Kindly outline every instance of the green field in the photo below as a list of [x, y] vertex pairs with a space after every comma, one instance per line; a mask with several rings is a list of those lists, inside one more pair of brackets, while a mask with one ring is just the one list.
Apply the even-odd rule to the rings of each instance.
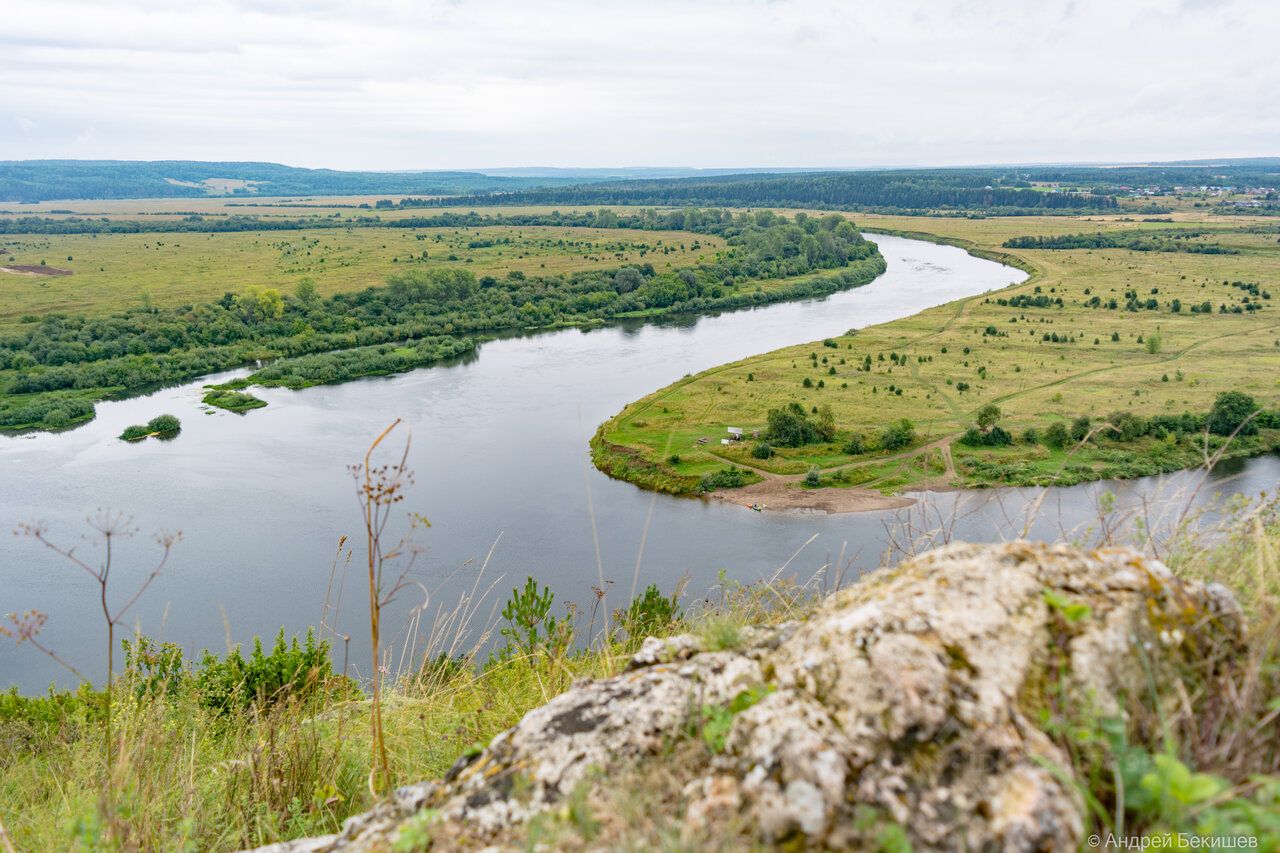
[[[1204, 459], [1204, 444], [1191, 437], [1113, 441], [1105, 430], [1083, 448], [1052, 447], [1022, 440], [1028, 427], [1040, 431], [1085, 415], [1097, 422], [1121, 411], [1146, 417], [1208, 412], [1221, 391], [1243, 391], [1268, 410], [1280, 406], [1280, 249], [1275, 232], [1247, 233], [1241, 225], [1145, 223], [1033, 217], [980, 219], [861, 216], [860, 227], [901, 232], [927, 231], [989, 257], [1005, 257], [1033, 272], [1028, 281], [996, 293], [956, 301], [904, 319], [832, 339], [766, 353], [688, 377], [628, 406], [601, 428], [594, 443], [597, 463], [607, 471], [645, 485], [676, 491], [690, 490], [704, 474], [733, 464], [799, 488], [804, 474], [816, 466], [822, 486], [873, 486], [889, 493], [910, 485], [1074, 482], [1108, 476], [1128, 476], [1186, 467]], [[1066, 251], [1005, 249], [1004, 241], [1017, 236], [1090, 233], [1107, 229], [1213, 229], [1190, 240], [1238, 249], [1239, 254], [1217, 255], [1115, 249]], [[755, 458], [753, 440], [724, 448], [718, 441], [729, 424], [766, 433], [768, 412], [794, 401], [808, 414], [829, 406], [838, 433], [830, 440], [793, 448], [776, 448], [772, 459]], [[956, 442], [988, 402], [1002, 409], [999, 425], [1017, 439], [1005, 448], [971, 448]], [[876, 449], [884, 425], [901, 417], [913, 421], [916, 439], [905, 452]], [[1277, 433], [1268, 429], [1227, 452], [1254, 452], [1277, 443]], [[1021, 296], [1054, 300], [1048, 307], [998, 304]], [[863, 453], [845, 452], [854, 435], [863, 441]], [[1262, 307], [1251, 312], [1222, 314], [1250, 302]], [[1192, 313], [1190, 307], [1209, 301], [1213, 313]], [[1127, 293], [1138, 298], [1139, 310], [1126, 311]], [[1231, 282], [1258, 283], [1257, 296]], [[1103, 306], [1088, 307], [1096, 295]]]
[[366, 228], [255, 232], [31, 235], [0, 235], [0, 266], [40, 266], [72, 271], [72, 275], [31, 275], [0, 272], [0, 326], [47, 313], [102, 313], [145, 304], [167, 307], [217, 299], [227, 292], [238, 293], [250, 286], [267, 286], [289, 291], [305, 276], [314, 279], [321, 296], [383, 284], [387, 275], [407, 269], [426, 269], [463, 264], [478, 275], [503, 275], [511, 271], [542, 275], [651, 263], [659, 270], [690, 266], [724, 248], [724, 241], [712, 235], [611, 229], [501, 226], [478, 228], [393, 229]]

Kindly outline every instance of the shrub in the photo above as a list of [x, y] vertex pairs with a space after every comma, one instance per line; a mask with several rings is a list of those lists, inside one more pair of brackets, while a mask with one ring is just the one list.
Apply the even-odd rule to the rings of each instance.
[[515, 653], [524, 654], [532, 667], [539, 652], [555, 653], [567, 647], [572, 635], [572, 626], [568, 619], [561, 620], [550, 613], [555, 597], [549, 587], [543, 587], [540, 592], [535, 579], [529, 576], [523, 589], [514, 589], [501, 614], [508, 624], [500, 629], [500, 633], [507, 639], [507, 645], [499, 652], [499, 656], [508, 657]]
[[253, 651], [247, 661], [237, 647], [221, 661], [209, 651], [205, 652], [194, 678], [200, 705], [223, 714], [252, 706], [263, 708], [288, 698], [305, 699], [314, 696], [332, 677], [329, 642], [316, 640], [313, 631], [308, 631], [304, 644], [300, 644], [295, 636], [287, 645], [282, 627], [270, 654], [264, 654], [260, 638], [255, 638]]
[[843, 447], [843, 452], [850, 455], [859, 455], [865, 451], [863, 436], [855, 434], [850, 437]]
[[770, 459], [774, 454], [774, 450], [770, 444], [763, 442], [759, 442], [754, 447], [752, 451], [752, 457], [759, 459]]
[[131, 441], [135, 441], [146, 438], [151, 434], [151, 430], [147, 426], [141, 425], [131, 425], [124, 430], [120, 436], [121, 440]]
[[989, 430], [984, 432], [976, 427], [970, 427], [959, 440], [961, 444], [974, 447], [987, 447], [1006, 446], [1013, 443], [1013, 438], [1011, 434], [999, 426], [995, 426]]
[[1065, 425], [1061, 422], [1055, 422], [1046, 429], [1044, 436], [1045, 444], [1050, 447], [1060, 449], [1066, 446], [1070, 439], [1070, 435]]
[[905, 418], [886, 427], [881, 434], [881, 446], [887, 450], [897, 450], [905, 448], [912, 444], [915, 440], [914, 425]]
[[181, 425], [179, 419], [175, 416], [168, 414], [162, 414], [149, 421], [146, 428], [152, 433], [162, 436], [167, 436], [177, 434], [181, 429]]
[[615, 614], [616, 623], [626, 632], [628, 639], [637, 643], [646, 636], [660, 635], [668, 631], [680, 617], [680, 609], [675, 596], [664, 596], [655, 584], [650, 584], [641, 596], [632, 601], [627, 609], [619, 609]]
[[746, 475], [744, 471], [733, 465], [714, 473], [703, 475], [699, 483], [699, 491], [710, 492], [720, 488], [737, 488], [746, 485]]
[[807, 472], [803, 482], [806, 487], [819, 487], [821, 484], [820, 473], [818, 468], [814, 467]]

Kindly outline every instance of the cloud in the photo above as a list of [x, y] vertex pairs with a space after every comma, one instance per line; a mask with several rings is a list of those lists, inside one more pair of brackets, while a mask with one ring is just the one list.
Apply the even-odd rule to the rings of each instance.
[[1280, 10], [1265, 0], [1047, 0], [1033, 5], [1010, 0], [725, 0], [631, 4], [593, 0], [363, 0], [213, 0], [198, 5], [157, 0], [11, 0], [0, 42], [0, 96], [11, 113], [26, 117], [20, 134], [0, 136], [0, 158], [59, 157], [257, 159], [342, 168], [448, 168], [502, 165], [620, 165], [639, 164], [836, 166], [1115, 159], [1280, 153], [1280, 111], [1270, 104], [1280, 79], [1280, 64], [1268, 61], [1280, 31]]

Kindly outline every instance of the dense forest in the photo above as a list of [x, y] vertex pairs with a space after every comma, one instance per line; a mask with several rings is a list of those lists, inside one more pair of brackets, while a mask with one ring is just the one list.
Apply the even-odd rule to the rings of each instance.
[[406, 200], [402, 205], [513, 204], [610, 204], [750, 206], [789, 206], [828, 209], [859, 209], [889, 212], [916, 212], [928, 210], [1070, 212], [1109, 210], [1118, 206], [1114, 197], [1108, 195], [1037, 190], [994, 169], [934, 169], [784, 174], [734, 175], [705, 178], [624, 181], [541, 188], [445, 200], [439, 199]]
[[341, 195], [422, 193], [451, 194], [514, 190], [528, 187], [570, 182], [566, 177], [489, 176], [476, 172], [449, 171], [427, 172], [355, 172], [291, 167], [272, 163], [180, 161], [35, 160], [22, 161], [0, 161], [0, 201], [32, 202], [63, 199], [105, 199], [194, 197], [239, 195], [252, 196]]
[[[840, 216], [787, 218], [768, 212], [740, 213], [718, 210], [691, 210], [659, 214], [648, 211], [629, 218], [609, 214], [581, 215], [582, 220], [671, 227], [678, 221], [689, 230], [724, 237], [728, 250], [693, 267], [659, 273], [649, 264], [563, 275], [527, 276], [520, 272], [478, 278], [463, 267], [416, 270], [391, 276], [386, 285], [321, 299], [311, 281], [302, 279], [292, 295], [258, 287], [211, 302], [166, 310], [147, 306], [96, 317], [49, 315], [0, 337], [0, 429], [59, 428], [92, 418], [93, 402], [109, 394], [138, 392], [158, 383], [182, 381], [258, 360], [273, 360], [252, 382], [299, 387], [403, 370], [471, 352], [477, 339], [506, 330], [547, 328], [603, 322], [610, 319], [740, 307], [830, 293], [869, 282], [885, 268], [883, 259], [850, 222]], [[782, 280], [765, 289], [761, 282]]]

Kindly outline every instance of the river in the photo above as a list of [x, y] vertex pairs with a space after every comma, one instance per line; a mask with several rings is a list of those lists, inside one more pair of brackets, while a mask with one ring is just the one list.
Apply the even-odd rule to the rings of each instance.
[[[162, 530], [183, 531], [169, 564], [125, 620], [150, 636], [178, 643], [190, 653], [313, 626], [321, 621], [338, 538], [363, 531], [348, 465], [359, 460], [371, 439], [397, 417], [413, 429], [409, 462], [417, 481], [402, 509], [422, 513], [432, 524], [415, 537], [422, 548], [409, 586], [392, 606], [385, 624], [400, 627], [430, 591], [428, 614], [451, 609], [462, 592], [497, 585], [476, 609], [475, 629], [490, 623], [511, 588], [530, 574], [582, 608], [584, 628], [603, 576], [608, 608], [624, 605], [636, 578], [669, 591], [687, 574], [690, 601], [706, 593], [720, 574], [749, 583], [780, 569], [805, 579], [843, 552], [842, 578], [876, 565], [912, 517], [929, 527], [945, 516], [957, 538], [1000, 539], [1019, 529], [1021, 509], [1040, 492], [1014, 489], [926, 496], [928, 510], [852, 514], [758, 513], [731, 504], [655, 495], [600, 475], [589, 463], [587, 442], [597, 425], [630, 402], [683, 376], [746, 356], [883, 322], [1022, 280], [1026, 274], [951, 247], [871, 234], [889, 268], [872, 284], [830, 297], [663, 323], [563, 331], [492, 341], [466, 362], [302, 391], [254, 389], [270, 406], [244, 416], [203, 410], [200, 381], [98, 406], [97, 419], [75, 431], [0, 437], [0, 613], [36, 608], [49, 616], [40, 640], [100, 682], [103, 632], [94, 580], [32, 539], [7, 533], [22, 522], [43, 522], [52, 541], [76, 546], [82, 557], [100, 558], [84, 520], [101, 508], [127, 513], [140, 533], [117, 547], [112, 596], [125, 601], [160, 554], [150, 534]], [[1196, 482], [1186, 475], [1051, 490], [1034, 532], [1049, 538], [1088, 522], [1101, 491], [1118, 490], [1122, 504]], [[39, 652], [0, 637], [0, 689], [12, 683], [27, 693], [73, 680]], [[342, 585], [341, 607], [327, 621], [351, 639], [351, 668], [367, 675], [364, 615], [367, 604], [357, 553]], [[1269, 456], [1220, 469], [1199, 499], [1219, 490], [1254, 494], [1280, 481], [1280, 457]], [[123, 428], [165, 412], [180, 416], [184, 430], [175, 441], [128, 444], [116, 439]]]

